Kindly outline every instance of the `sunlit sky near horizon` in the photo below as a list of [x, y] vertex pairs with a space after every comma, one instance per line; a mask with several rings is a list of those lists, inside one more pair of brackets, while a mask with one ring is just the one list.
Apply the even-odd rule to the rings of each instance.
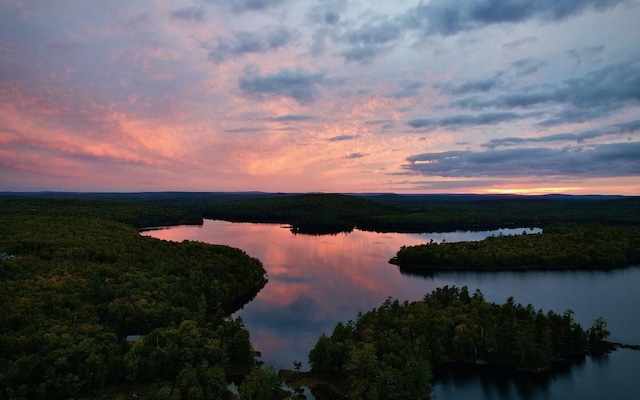
[[0, 191], [217, 191], [455, 193], [551, 193], [640, 195], [640, 0], [434, 0], [430, 1], [284, 0], [85, 1], [1, 0], [0, 5]]

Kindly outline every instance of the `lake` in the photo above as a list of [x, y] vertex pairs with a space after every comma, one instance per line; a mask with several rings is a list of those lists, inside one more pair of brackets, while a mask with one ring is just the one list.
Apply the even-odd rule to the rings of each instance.
[[[459, 232], [412, 234], [364, 232], [357, 229], [350, 233], [317, 236], [292, 234], [288, 227], [272, 224], [235, 223], [205, 220], [203, 226], [180, 226], [142, 232], [143, 235], [174, 241], [191, 240], [236, 247], [261, 260], [267, 272], [269, 281], [253, 300], [235, 315], [242, 318], [251, 334], [251, 340], [265, 363], [281, 368], [292, 369], [294, 360], [307, 362], [307, 356], [322, 332], [330, 334], [337, 322], [354, 319], [359, 311], [364, 312], [381, 305], [388, 297], [411, 301], [418, 300], [436, 288], [446, 285], [468, 286], [471, 293], [479, 288], [489, 302], [504, 303], [511, 295], [517, 303], [562, 313], [568, 309], [574, 310], [574, 319], [587, 329], [598, 316], [605, 317], [611, 341], [640, 345], [640, 267], [609, 271], [450, 272], [438, 272], [424, 276], [404, 274], [395, 266], [388, 263], [402, 245], [416, 245], [432, 240], [449, 242], [479, 240], [491, 235], [533, 233], [540, 231], [521, 228], [482, 232]], [[465, 369], [444, 369], [435, 384], [433, 399], [509, 399], [513, 398], [558, 399], [640, 398], [640, 381], [635, 376], [635, 371], [640, 370], [640, 351], [620, 349], [603, 357], [587, 357], [568, 368], [560, 368], [542, 376], [507, 376], [486, 371], [469, 371]]]

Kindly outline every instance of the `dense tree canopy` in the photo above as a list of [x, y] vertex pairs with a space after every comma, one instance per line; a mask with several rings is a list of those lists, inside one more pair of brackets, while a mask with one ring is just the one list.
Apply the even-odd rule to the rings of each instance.
[[356, 227], [362, 230], [389, 232], [429, 232], [463, 230], [485, 230], [512, 227], [540, 227], [547, 228], [560, 223], [597, 223], [607, 225], [640, 225], [640, 197], [522, 196], [426, 195], [367, 195], [305, 194], [297, 195], [227, 197], [205, 200], [198, 203], [204, 217], [234, 221], [289, 223], [296, 233], [324, 233], [348, 231]]
[[126, 382], [135, 383], [166, 381], [167, 385], [161, 392], [179, 398], [219, 398], [230, 378], [246, 376], [253, 366], [255, 354], [242, 321], [228, 318], [221, 305], [238, 296], [264, 285], [265, 271], [260, 262], [237, 249], [194, 242], [174, 243], [140, 236], [134, 228], [107, 220], [68, 216], [53, 217], [17, 215], [0, 217], [0, 251], [4, 253], [0, 266], [0, 398], [66, 398], [83, 396], [109, 385]]
[[286, 223], [291, 225], [292, 232], [297, 233], [320, 234], [343, 232], [351, 231], [359, 217], [397, 211], [397, 206], [365, 198], [336, 194], [305, 194], [297, 195], [241, 199], [235, 199], [227, 201], [209, 202], [203, 205], [203, 215], [207, 218], [223, 219], [240, 222], [263, 222]]
[[343, 388], [349, 399], [428, 399], [431, 388], [432, 367], [448, 362], [459, 361], [500, 365], [533, 371], [545, 369], [564, 356], [601, 348], [608, 334], [605, 320], [598, 318], [592, 327], [585, 331], [574, 320], [570, 309], [561, 315], [534, 309], [533, 305], [522, 306], [509, 297], [504, 305], [487, 302], [480, 291], [470, 294], [466, 287], [460, 288], [444, 286], [426, 295], [421, 301], [401, 303], [390, 298], [380, 307], [359, 315], [355, 321], [337, 324], [330, 336], [322, 335], [309, 355], [312, 372]]
[[30, 196], [16, 199], [12, 196], [6, 199], [0, 200], [0, 215], [49, 216], [83, 217], [88, 218], [97, 218], [120, 222], [139, 228], [154, 227], [167, 225], [188, 224], [202, 224], [202, 217], [197, 209], [191, 208], [184, 204], [168, 204], [146, 201], [134, 201], [114, 200], [120, 198], [114, 195], [112, 199], [92, 199], [68, 197], [46, 197], [42, 196]]
[[490, 237], [482, 241], [472, 242], [440, 243], [434, 242], [421, 245], [401, 248], [391, 262], [409, 270], [460, 269], [483, 269], [487, 270], [539, 268], [556, 269], [569, 268], [573, 269], [614, 268], [640, 264], [640, 226], [620, 226], [586, 225], [566, 225], [550, 228], [539, 234], [528, 234], [509, 236]]
[[203, 217], [238, 222], [268, 222], [290, 224], [294, 233], [332, 233], [349, 231], [356, 227], [363, 230], [391, 232], [429, 232], [463, 230], [484, 230], [511, 227], [548, 227], [562, 223], [595, 223], [607, 225], [640, 225], [640, 197], [602, 196], [518, 196], [496, 195], [400, 195], [388, 194], [370, 195], [254, 193], [208, 193], [161, 192], [157, 193], [67, 193], [0, 194], [1, 213], [25, 212], [24, 201], [29, 203], [28, 213], [47, 215], [52, 206], [61, 215], [80, 215], [105, 218], [141, 227], [187, 223], [201, 223]]
[[400, 196], [379, 196], [376, 200], [390, 202], [398, 207], [398, 212], [383, 214], [369, 214], [358, 219], [357, 223], [358, 229], [392, 232], [430, 232], [464, 230], [490, 230], [502, 228], [525, 227], [540, 227], [546, 229], [559, 224], [594, 223], [605, 225], [640, 225], [640, 197], [560, 196], [501, 196], [479, 195], [426, 195]]

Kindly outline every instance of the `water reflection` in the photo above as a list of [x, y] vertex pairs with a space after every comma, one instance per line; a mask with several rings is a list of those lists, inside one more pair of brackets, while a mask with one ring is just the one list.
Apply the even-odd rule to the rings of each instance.
[[[194, 240], [237, 247], [262, 261], [268, 273], [269, 282], [250, 303], [237, 313], [244, 320], [256, 349], [262, 352], [262, 361], [280, 368], [292, 368], [295, 359], [306, 363], [308, 353], [322, 332], [329, 334], [337, 322], [354, 319], [358, 312], [377, 307], [389, 297], [411, 301], [419, 299], [436, 288], [445, 285], [468, 286], [470, 290], [481, 289], [488, 300], [502, 303], [511, 295], [517, 302], [560, 313], [569, 308], [576, 312], [577, 321], [587, 328], [598, 315], [606, 318], [613, 340], [625, 343], [640, 343], [640, 301], [637, 294], [640, 290], [640, 269], [634, 268], [608, 272], [596, 271], [543, 271], [487, 273], [479, 272], [445, 272], [424, 276], [417, 276], [400, 273], [399, 268], [387, 262], [401, 246], [421, 244], [431, 240], [451, 242], [466, 240], [480, 240], [489, 235], [522, 234], [523, 228], [488, 232], [461, 232], [416, 234], [378, 233], [355, 230], [350, 233], [323, 236], [293, 235], [288, 228], [270, 224], [233, 223], [206, 220], [202, 226], [184, 226], [141, 233], [145, 235], [173, 241]], [[484, 397], [504, 399], [513, 397], [556, 398], [556, 393], [544, 394], [559, 387], [558, 378], [573, 388], [574, 374], [587, 375], [603, 370], [610, 371], [607, 360], [587, 359], [589, 373], [580, 372], [580, 363], [565, 371], [560, 370], [545, 383], [522, 380], [496, 381], [492, 378], [451, 377], [444, 380], [472, 379], [474, 389], [494, 394]], [[450, 385], [437, 383], [436, 398], [464, 398], [455, 385], [465, 386], [464, 380]], [[640, 351], [632, 361], [632, 370], [640, 366]], [[619, 357], [620, 350], [611, 356]]]
[[440, 395], [446, 394], [446, 398], [457, 398], [459, 392], [463, 393], [467, 392], [469, 387], [479, 386], [482, 390], [482, 399], [503, 398], [517, 398], [530, 399], [535, 393], [542, 394], [548, 393], [550, 384], [555, 378], [554, 373], [547, 373], [537, 374], [521, 372], [516, 372], [497, 367], [493, 367], [464, 364], [455, 364], [440, 367], [435, 374], [437, 388], [445, 387], [450, 389], [446, 391], [440, 391]]
[[608, 355], [582, 357], [567, 363], [557, 364], [550, 372], [539, 374], [530, 374], [501, 370], [497, 368], [485, 368], [474, 366], [446, 366], [438, 370], [434, 387], [435, 399], [474, 400], [480, 398], [488, 400], [501, 400], [518, 398], [542, 400], [561, 399], [636, 399], [640, 393], [640, 384], [635, 376], [640, 360], [640, 352], [624, 349], [620, 349]]
[[626, 343], [640, 343], [640, 300], [637, 295], [640, 290], [640, 268], [634, 267], [612, 271], [558, 271], [494, 272], [445, 271], [429, 275], [412, 275], [416, 279], [422, 279], [436, 286], [453, 285], [459, 286], [466, 285], [470, 288], [480, 288], [488, 300], [503, 303], [509, 296], [513, 296], [516, 302], [524, 304], [533, 304], [537, 309], [550, 310], [561, 313], [568, 309], [575, 311], [574, 318], [585, 328], [590, 327], [593, 321], [602, 315], [608, 323], [607, 329], [611, 331], [611, 340]]
[[271, 224], [253, 224], [206, 220], [202, 226], [184, 226], [145, 232], [141, 234], [172, 241], [194, 240], [238, 247], [262, 261], [268, 273], [269, 282], [245, 308], [238, 312], [251, 332], [253, 342], [267, 363], [289, 368], [294, 360], [306, 361], [308, 352], [322, 332], [330, 333], [337, 322], [354, 319], [359, 311], [365, 311], [378, 306], [390, 296], [402, 300], [416, 300], [435, 288], [434, 283], [399, 274], [397, 267], [387, 263], [402, 245], [422, 244], [431, 240], [452, 242], [464, 240], [479, 240], [489, 235], [521, 234], [523, 229], [507, 229], [488, 232], [458, 232], [414, 234], [379, 233], [356, 230], [351, 232], [325, 236], [293, 235], [287, 227]]

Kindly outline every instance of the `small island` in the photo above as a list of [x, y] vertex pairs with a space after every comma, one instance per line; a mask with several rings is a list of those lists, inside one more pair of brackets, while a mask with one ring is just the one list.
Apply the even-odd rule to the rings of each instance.
[[446, 363], [461, 362], [505, 367], [534, 373], [546, 370], [555, 363], [591, 352], [607, 352], [613, 347], [605, 341], [609, 334], [604, 318], [597, 318], [591, 327], [585, 330], [573, 320], [572, 311], [568, 310], [561, 315], [536, 309], [531, 305], [524, 306], [509, 298], [503, 305], [487, 302], [480, 290], [470, 293], [467, 287], [458, 288], [445, 286], [425, 295], [421, 301], [401, 303], [390, 298], [378, 308], [358, 315], [355, 321], [337, 324], [330, 336], [322, 335], [308, 356], [312, 370], [305, 374], [287, 373], [288, 383], [308, 384], [319, 398], [388, 399], [430, 399], [433, 368]]

